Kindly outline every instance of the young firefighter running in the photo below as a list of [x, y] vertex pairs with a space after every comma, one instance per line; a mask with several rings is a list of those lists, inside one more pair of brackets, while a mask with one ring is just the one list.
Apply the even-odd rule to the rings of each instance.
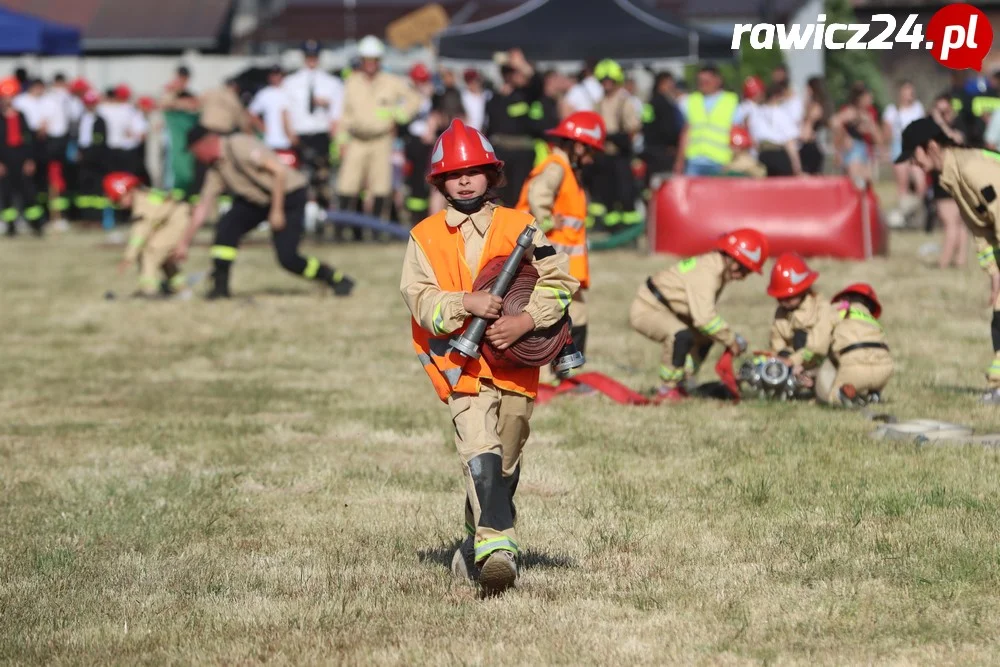
[[993, 309], [991, 329], [994, 358], [986, 376], [988, 389], [981, 399], [985, 403], [1000, 404], [1000, 270], [997, 265], [1000, 246], [1000, 154], [982, 149], [957, 147], [955, 142], [933, 118], [923, 118], [910, 123], [904, 130], [902, 136], [902, 151], [895, 163], [911, 161], [927, 173], [940, 173], [939, 186], [956, 201], [966, 225], [976, 240], [980, 266], [990, 275], [991, 286], [990, 305]]
[[829, 356], [820, 369], [816, 382], [816, 395], [819, 402], [855, 407], [880, 402], [882, 392], [893, 374], [893, 364], [882, 325], [878, 320], [883, 309], [873, 288], [866, 283], [856, 283], [849, 286], [833, 297], [837, 320], [833, 330]]
[[587, 195], [580, 183], [580, 168], [593, 163], [593, 151], [603, 151], [606, 134], [604, 122], [600, 115], [594, 112], [583, 111], [571, 114], [556, 127], [545, 134], [555, 138], [551, 152], [530, 174], [522, 189], [516, 209], [529, 213], [536, 219], [555, 249], [569, 256], [570, 274], [580, 282], [580, 289], [575, 294], [569, 310], [572, 326], [572, 337], [576, 347], [581, 353], [585, 353], [588, 322], [585, 295], [590, 283], [586, 228], [587, 206]]
[[529, 424], [540, 371], [533, 367], [489, 367], [483, 358], [465, 361], [447, 346], [450, 338], [462, 332], [470, 315], [495, 320], [486, 331], [486, 337], [497, 349], [505, 349], [531, 330], [550, 327], [563, 317], [579, 282], [569, 274], [569, 259], [553, 248], [540, 230], [535, 236], [532, 262], [540, 278], [523, 314], [500, 317], [501, 300], [487, 292], [472, 292], [475, 276], [491, 259], [511, 254], [521, 233], [533, 219], [530, 215], [492, 203], [503, 180], [503, 162], [496, 157], [493, 147], [481, 133], [456, 119], [437, 141], [432, 154], [428, 180], [448, 201], [446, 209], [422, 221], [412, 229], [404, 260], [400, 291], [411, 313], [414, 349], [440, 398], [449, 404], [466, 485], [466, 525], [468, 536], [454, 556], [451, 570], [458, 576], [477, 579], [486, 595], [498, 594], [511, 587], [516, 579], [519, 547], [514, 528], [515, 512], [513, 500], [519, 478], [521, 452], [529, 434]]
[[674, 402], [682, 400], [688, 395], [682, 383], [687, 375], [695, 375], [713, 343], [718, 342], [737, 355], [746, 349], [746, 340], [733, 332], [716, 310], [716, 303], [723, 289], [729, 282], [743, 280], [752, 272], [760, 273], [768, 257], [767, 237], [752, 229], [740, 229], [721, 237], [716, 243], [714, 251], [683, 260], [675, 266], [647, 279], [640, 287], [630, 309], [630, 325], [639, 333], [663, 346], [660, 370], [661, 385], [654, 402]]
[[820, 274], [810, 269], [801, 257], [793, 253], [784, 253], [778, 257], [772, 271], [767, 293], [779, 302], [771, 330], [770, 341], [771, 352], [785, 360], [805, 386], [813, 386], [817, 368], [824, 360], [830, 347], [833, 327], [837, 319], [837, 312], [824, 298], [812, 289]]
[[212, 290], [208, 295], [209, 299], [230, 298], [230, 270], [241, 238], [266, 219], [271, 225], [273, 245], [280, 265], [289, 272], [310, 280], [322, 281], [331, 287], [336, 296], [349, 296], [354, 284], [352, 279], [314, 257], [303, 257], [298, 249], [304, 230], [307, 182], [302, 174], [285, 166], [277, 155], [256, 138], [243, 134], [223, 136], [197, 125], [188, 134], [188, 148], [199, 162], [210, 166], [198, 204], [193, 213], [191, 223], [175, 254], [179, 262], [186, 258], [190, 244], [223, 189], [235, 195], [232, 206], [219, 221], [211, 251], [214, 265]]
[[142, 187], [139, 178], [133, 174], [122, 172], [112, 172], [103, 179], [104, 192], [114, 205], [131, 213], [131, 233], [124, 256], [119, 265], [119, 271], [123, 273], [138, 261], [140, 265], [139, 290], [135, 296], [151, 298], [185, 293], [185, 277], [171, 255], [179, 244], [187, 229], [190, 215], [188, 205]]

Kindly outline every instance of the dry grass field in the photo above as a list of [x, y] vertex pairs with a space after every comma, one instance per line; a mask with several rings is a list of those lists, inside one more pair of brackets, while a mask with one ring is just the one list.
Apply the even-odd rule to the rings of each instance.
[[[402, 246], [326, 246], [315, 251], [361, 279], [355, 298], [337, 301], [281, 273], [268, 246], [247, 247], [234, 270], [234, 289], [241, 297], [229, 303], [105, 301], [104, 291], [132, 288], [113, 273], [120, 249], [103, 247], [96, 232], [0, 242], [0, 662], [20, 664], [710, 664], [995, 664], [1000, 623], [1000, 456], [992, 449], [873, 442], [860, 415], [806, 405], [726, 404], [708, 401], [661, 408], [624, 408], [595, 397], [566, 398], [537, 409], [519, 493], [520, 532], [527, 551], [518, 590], [500, 600], [479, 601], [471, 588], [452, 579], [446, 567], [462, 527], [462, 486], [448, 418], [410, 349], [408, 318], [397, 288]], [[887, 309], [883, 319], [899, 366], [884, 407], [901, 418], [935, 417], [1000, 432], [1000, 413], [975, 402], [990, 355], [988, 283], [977, 267], [941, 273], [916, 259], [923, 234], [895, 236], [890, 259], [861, 264], [820, 261], [822, 292], [862, 278], [876, 285]], [[642, 390], [655, 384], [658, 349], [628, 330], [627, 309], [638, 283], [667, 260], [613, 251], [595, 256], [590, 365]], [[764, 344], [773, 307], [758, 276], [726, 292], [720, 311], [759, 346]], [[188, 269], [208, 269], [205, 246], [194, 251]]]

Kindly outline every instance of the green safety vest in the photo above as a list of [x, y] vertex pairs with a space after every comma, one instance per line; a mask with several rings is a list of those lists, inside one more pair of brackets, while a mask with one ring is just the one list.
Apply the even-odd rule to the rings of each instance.
[[981, 117], [988, 113], [991, 113], [1000, 108], [1000, 98], [989, 96], [975, 96], [972, 101], [972, 113], [977, 117]]
[[692, 93], [687, 97], [688, 125], [688, 141], [685, 155], [686, 159], [701, 157], [707, 158], [719, 164], [727, 164], [731, 161], [730, 134], [733, 121], [739, 102], [737, 94], [730, 92], [723, 92], [710, 113], [706, 112], [704, 98], [701, 93]]

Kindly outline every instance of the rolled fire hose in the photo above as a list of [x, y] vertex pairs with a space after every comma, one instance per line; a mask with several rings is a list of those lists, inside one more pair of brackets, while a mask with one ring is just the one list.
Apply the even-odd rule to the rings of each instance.
[[[540, 367], [548, 365], [558, 356], [563, 347], [570, 339], [569, 323], [568, 316], [564, 316], [554, 325], [545, 329], [535, 330], [527, 334], [505, 350], [496, 350], [485, 337], [481, 349], [482, 355], [490, 366], [521, 366]], [[501, 317], [521, 314], [527, 306], [538, 280], [538, 272], [530, 262], [526, 261], [521, 263], [520, 267], [502, 302]], [[499, 275], [508, 256], [501, 256], [493, 259], [484, 266], [474, 283], [473, 290], [478, 291], [489, 291]]]

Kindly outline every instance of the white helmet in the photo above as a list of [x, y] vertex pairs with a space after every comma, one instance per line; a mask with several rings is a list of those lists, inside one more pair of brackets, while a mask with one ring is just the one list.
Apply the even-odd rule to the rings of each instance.
[[373, 35], [367, 35], [359, 43], [358, 48], [359, 54], [362, 58], [373, 59], [381, 59], [385, 53], [385, 47], [382, 41]]

